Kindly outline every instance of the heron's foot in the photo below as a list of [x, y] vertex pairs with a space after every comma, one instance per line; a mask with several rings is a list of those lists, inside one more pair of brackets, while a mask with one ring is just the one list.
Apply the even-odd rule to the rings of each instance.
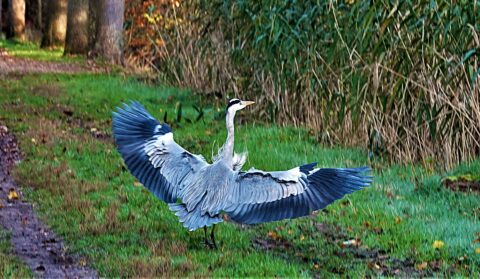
[[212, 238], [212, 242], [211, 243], [212, 247], [209, 248], [213, 249], [217, 250], [219, 248], [217, 246], [214, 238]]
[[216, 249], [216, 244], [211, 242], [208, 238], [205, 238], [204, 240], [204, 244], [207, 248], [212, 249]]

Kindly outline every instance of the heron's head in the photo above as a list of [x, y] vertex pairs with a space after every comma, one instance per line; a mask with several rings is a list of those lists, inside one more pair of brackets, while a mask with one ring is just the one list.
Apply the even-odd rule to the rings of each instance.
[[254, 102], [252, 101], [245, 101], [234, 98], [230, 100], [226, 108], [227, 112], [235, 112], [244, 108], [247, 106], [254, 104]]

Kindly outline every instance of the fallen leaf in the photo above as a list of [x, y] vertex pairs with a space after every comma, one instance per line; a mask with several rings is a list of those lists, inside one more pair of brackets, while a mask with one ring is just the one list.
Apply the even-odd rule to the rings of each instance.
[[367, 264], [370, 269], [374, 269], [379, 270], [382, 268], [375, 262], [370, 262]]
[[269, 231], [267, 234], [267, 236], [275, 240], [279, 238], [278, 234], [274, 231]]
[[479, 247], [475, 249], [475, 253], [478, 254], [480, 254], [480, 247]]
[[434, 249], [438, 249], [442, 248], [445, 244], [443, 241], [439, 240], [435, 240], [432, 245], [432, 246]]
[[355, 240], [357, 239], [352, 239], [350, 240], [344, 241], [343, 244], [345, 246], [358, 246], [360, 245], [360, 241]]
[[302, 236], [301, 234], [300, 239], [302, 242], [305, 238], [305, 236], [303, 235]]
[[137, 187], [142, 186], [142, 184], [140, 182], [136, 181], [132, 184]]
[[7, 200], [11, 200], [18, 199], [19, 198], [18, 194], [14, 189], [10, 189], [7, 197], [9, 199]]
[[315, 269], [319, 269], [320, 268], [319, 264], [315, 264], [314, 267]]
[[390, 199], [393, 199], [394, 195], [393, 194], [390, 190], [387, 190], [385, 193], [386, 197]]
[[424, 270], [426, 267], [427, 269], [428, 263], [426, 262], [422, 262], [422, 263], [417, 265], [417, 270]]
[[396, 216], [395, 219], [395, 224], [398, 224], [402, 222], [402, 219], [400, 217]]
[[37, 144], [35, 143], [37, 142], [35, 138], [32, 138], [31, 141], [33, 144]]
[[97, 128], [91, 128], [90, 131], [91, 132], [93, 133], [98, 131]]

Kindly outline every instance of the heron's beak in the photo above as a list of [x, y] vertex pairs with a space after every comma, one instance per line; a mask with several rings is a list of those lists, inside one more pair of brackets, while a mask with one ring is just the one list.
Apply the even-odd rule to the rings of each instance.
[[247, 106], [251, 105], [255, 103], [254, 101], [243, 101], [243, 103], [246, 107]]

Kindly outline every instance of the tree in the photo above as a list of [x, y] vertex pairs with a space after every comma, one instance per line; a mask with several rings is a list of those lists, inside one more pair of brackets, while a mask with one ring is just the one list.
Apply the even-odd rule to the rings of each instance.
[[8, 4], [9, 12], [9, 37], [12, 37], [18, 40], [25, 41], [25, 0], [9, 0]]
[[89, 10], [89, 0], [68, 0], [68, 8], [67, 25], [65, 45], [65, 54], [86, 54], [88, 50], [88, 38], [89, 18], [88, 14]]
[[123, 28], [124, 18], [125, 0], [99, 0], [99, 6], [97, 18], [97, 33], [93, 52], [95, 56], [98, 56], [104, 58], [112, 63], [119, 64], [123, 63]]
[[47, 13], [45, 26], [41, 46], [42, 47], [63, 46], [65, 41], [67, 20], [67, 10], [68, 0], [47, 0]]
[[99, 4], [98, 0], [89, 0], [89, 18], [88, 35], [89, 33], [88, 40], [89, 50], [93, 52], [93, 51], [95, 47], [96, 38], [98, 31], [97, 26], [99, 10], [100, 5]]
[[37, 10], [36, 19], [36, 23], [37, 27], [41, 28], [42, 24], [43, 24], [42, 15], [42, 0], [37, 0], [36, 6], [37, 6], [36, 12]]
[[1, 38], [3, 28], [2, 19], [2, 14], [3, 2], [4, 1], [0, 0], [0, 36]]

